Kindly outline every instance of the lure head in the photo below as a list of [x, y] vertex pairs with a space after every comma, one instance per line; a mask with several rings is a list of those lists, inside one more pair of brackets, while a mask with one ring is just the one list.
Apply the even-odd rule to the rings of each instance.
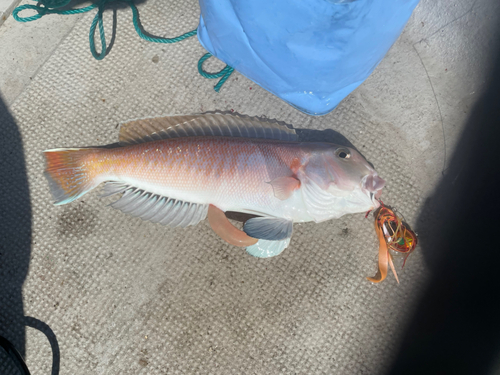
[[378, 208], [380, 205], [377, 199], [381, 196], [385, 181], [379, 177], [372, 165], [354, 148], [327, 144], [322, 144], [309, 153], [310, 157], [304, 169], [306, 176], [313, 181], [323, 191], [335, 198], [331, 200], [329, 209], [333, 212], [330, 217], [339, 217], [347, 213], [363, 212]]

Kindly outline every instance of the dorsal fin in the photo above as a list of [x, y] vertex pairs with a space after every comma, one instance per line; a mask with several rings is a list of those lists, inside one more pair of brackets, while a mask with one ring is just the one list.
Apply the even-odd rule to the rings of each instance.
[[281, 122], [264, 118], [252, 117], [229, 112], [207, 112], [202, 114], [169, 116], [154, 118], [139, 119], [122, 124], [119, 135], [119, 141], [121, 145], [125, 145], [148, 142], [163, 139], [194, 136], [214, 136], [260, 138], [287, 141], [297, 141], [297, 136], [294, 129]]

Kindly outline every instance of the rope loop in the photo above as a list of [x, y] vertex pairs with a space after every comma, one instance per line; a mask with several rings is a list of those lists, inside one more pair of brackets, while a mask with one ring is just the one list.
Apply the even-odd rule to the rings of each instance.
[[201, 75], [206, 78], [210, 79], [214, 79], [222, 77], [214, 88], [215, 92], [219, 92], [222, 86], [230, 76], [235, 69], [227, 65], [220, 71], [215, 73], [209, 73], [203, 69], [203, 63], [208, 59], [213, 56], [211, 53], [207, 53], [201, 57], [198, 63], [198, 70]]

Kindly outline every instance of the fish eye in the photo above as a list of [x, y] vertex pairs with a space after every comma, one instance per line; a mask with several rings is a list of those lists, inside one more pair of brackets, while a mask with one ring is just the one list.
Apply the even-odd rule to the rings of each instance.
[[351, 156], [351, 154], [349, 150], [348, 149], [340, 148], [336, 150], [336, 155], [340, 158], [345, 159], [349, 159]]

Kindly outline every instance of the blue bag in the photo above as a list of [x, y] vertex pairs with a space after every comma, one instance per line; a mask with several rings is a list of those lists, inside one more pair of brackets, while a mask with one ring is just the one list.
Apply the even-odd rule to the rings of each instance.
[[401, 33], [418, 0], [200, 0], [201, 13], [198, 34], [199, 41], [210, 53], [258, 84], [300, 110], [309, 114], [322, 115], [331, 111], [351, 92], [369, 76]]

